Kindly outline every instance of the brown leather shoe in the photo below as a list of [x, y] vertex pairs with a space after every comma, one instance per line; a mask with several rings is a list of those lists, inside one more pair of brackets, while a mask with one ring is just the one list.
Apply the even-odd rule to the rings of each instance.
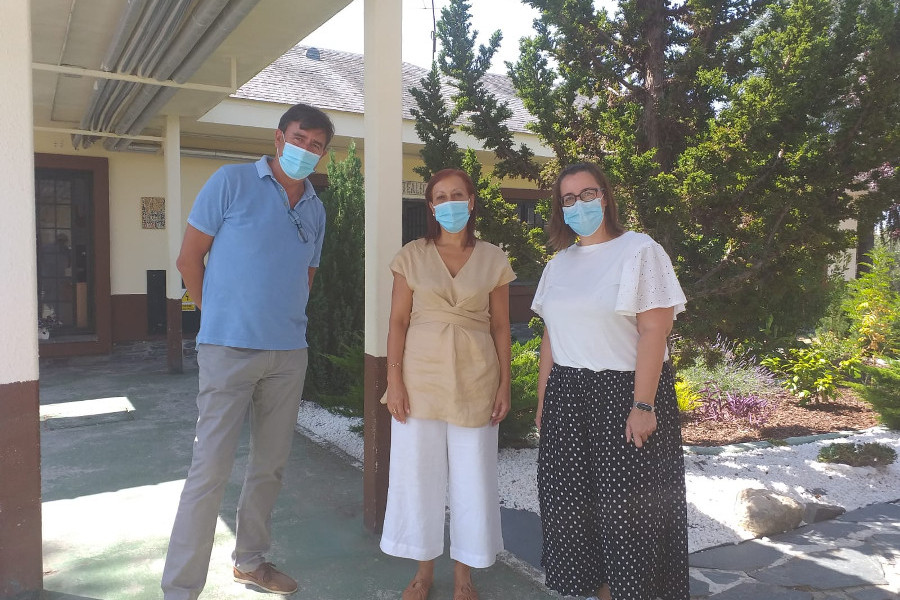
[[272, 593], [288, 595], [297, 591], [298, 587], [297, 582], [285, 574], [277, 570], [273, 563], [265, 562], [252, 572], [242, 572], [235, 568], [233, 570], [234, 581], [240, 583], [253, 585], [264, 590]]

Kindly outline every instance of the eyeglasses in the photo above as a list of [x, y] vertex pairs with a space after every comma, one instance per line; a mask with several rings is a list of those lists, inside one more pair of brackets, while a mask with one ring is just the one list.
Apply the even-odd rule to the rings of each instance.
[[578, 199], [584, 202], [588, 202], [602, 196], [598, 188], [585, 188], [578, 194], [567, 194], [562, 196], [560, 199], [563, 207], [572, 207]]
[[303, 243], [308, 242], [308, 238], [298, 217], [290, 210], [288, 210], [288, 215], [291, 220], [297, 228], [298, 236]]

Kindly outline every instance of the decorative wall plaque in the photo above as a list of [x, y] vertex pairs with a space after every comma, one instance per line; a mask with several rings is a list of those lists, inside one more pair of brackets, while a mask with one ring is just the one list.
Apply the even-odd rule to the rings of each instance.
[[165, 211], [165, 197], [141, 197], [141, 220], [143, 229], [165, 229], [166, 224]]

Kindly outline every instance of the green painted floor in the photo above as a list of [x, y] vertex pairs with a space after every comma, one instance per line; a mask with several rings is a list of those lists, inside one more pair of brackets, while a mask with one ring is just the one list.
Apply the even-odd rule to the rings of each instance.
[[[112, 356], [41, 361], [42, 447], [44, 573], [45, 599], [161, 599], [159, 584], [171, 525], [189, 463], [195, 419], [196, 367], [188, 363], [184, 375], [165, 374], [165, 359], [154, 346], [137, 344], [117, 350]], [[300, 591], [291, 598], [316, 600], [397, 599], [416, 568], [412, 562], [389, 557], [380, 552], [377, 538], [362, 526], [362, 473], [342, 458], [297, 433], [282, 492], [273, 515], [274, 546], [268, 559], [299, 580]], [[248, 451], [246, 430], [221, 510], [207, 584], [201, 599], [263, 598], [262, 594], [231, 581], [230, 563], [235, 510]], [[473, 575], [482, 600], [551, 598], [530, 569], [509, 558]], [[452, 563], [446, 555], [440, 559], [430, 600], [452, 599]]]

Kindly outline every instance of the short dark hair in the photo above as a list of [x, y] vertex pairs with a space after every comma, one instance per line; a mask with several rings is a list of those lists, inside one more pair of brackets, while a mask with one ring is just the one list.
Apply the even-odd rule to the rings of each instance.
[[[454, 168], [448, 168], [439, 171], [432, 175], [426, 186], [425, 193], [426, 203], [433, 206], [433, 187], [442, 180], [452, 176], [458, 176], [463, 180], [467, 194], [473, 197], [473, 207], [465, 229], [467, 233], [466, 246], [474, 246], [476, 241], [475, 232], [475, 225], [478, 201], [475, 186], [471, 178], [465, 171]], [[429, 241], [434, 241], [440, 237], [442, 230], [431, 210], [426, 210], [426, 233], [424, 238]]]
[[601, 193], [607, 202], [604, 212], [602, 225], [611, 237], [617, 237], [625, 231], [619, 222], [617, 206], [609, 181], [599, 166], [590, 162], [579, 162], [564, 167], [553, 184], [551, 214], [548, 229], [549, 242], [556, 251], [567, 247], [573, 243], [578, 235], [565, 222], [563, 214], [560, 189], [562, 180], [566, 177], [577, 173], [584, 172], [588, 173], [597, 181]]
[[284, 133], [291, 122], [298, 122], [300, 128], [306, 130], [323, 130], [326, 134], [326, 148], [334, 136], [334, 126], [331, 120], [322, 110], [306, 104], [300, 103], [288, 109], [282, 116], [279, 122], [278, 128]]

